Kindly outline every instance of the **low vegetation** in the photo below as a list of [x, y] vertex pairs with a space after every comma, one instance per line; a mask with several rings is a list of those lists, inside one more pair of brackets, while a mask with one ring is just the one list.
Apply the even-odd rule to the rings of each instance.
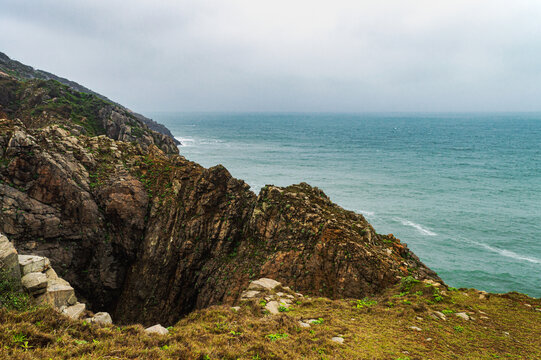
[[[326, 298], [304, 298], [292, 310], [275, 315], [264, 315], [257, 303], [243, 305], [238, 312], [224, 305], [193, 312], [169, 329], [169, 335], [162, 336], [145, 334], [141, 325], [99, 327], [80, 321], [72, 321], [47, 308], [36, 308], [25, 311], [0, 309], [0, 359], [65, 359], [69, 358], [96, 359], [339, 359], [535, 359], [541, 358], [541, 310], [541, 300], [515, 293], [491, 295], [481, 301], [476, 290], [439, 291], [442, 301], [434, 301], [434, 286], [414, 282], [405, 295], [400, 284], [377, 298], [354, 300], [330, 300]], [[313, 318], [310, 327], [301, 327], [299, 321]], [[446, 314], [445, 320], [432, 316], [436, 311]], [[470, 321], [459, 317], [454, 313], [467, 313], [470, 317]], [[338, 336], [344, 339], [342, 345], [330, 339]]]

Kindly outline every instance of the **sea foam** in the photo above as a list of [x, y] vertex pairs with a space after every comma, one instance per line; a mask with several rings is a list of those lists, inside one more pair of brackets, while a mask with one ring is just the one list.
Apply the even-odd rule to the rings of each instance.
[[541, 264], [541, 259], [539, 259], [518, 254], [514, 252], [509, 250], [496, 248], [486, 244], [482, 243], [476, 243], [480, 246], [488, 250], [499, 254], [503, 256], [519, 260], [527, 261], [532, 263]]
[[413, 222], [409, 220], [400, 218], [395, 219], [403, 224], [403, 225], [412, 227], [419, 231], [422, 234], [428, 236], [434, 236], [438, 235], [438, 234], [426, 228], [419, 224]]

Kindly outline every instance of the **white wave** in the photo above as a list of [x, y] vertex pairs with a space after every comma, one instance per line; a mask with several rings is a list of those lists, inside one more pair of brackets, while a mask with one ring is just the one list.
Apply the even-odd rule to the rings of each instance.
[[419, 224], [418, 224], [406, 219], [397, 218], [396, 220], [397, 220], [403, 224], [403, 225], [412, 227], [419, 231], [421, 234], [429, 236], [434, 236], [438, 235], [438, 234], [426, 228]]
[[541, 260], [533, 257], [529, 257], [521, 255], [509, 250], [496, 248], [483, 243], [476, 243], [480, 246], [486, 249], [499, 254], [503, 256], [519, 260], [522, 260], [538, 264], [541, 264]]
[[356, 213], [363, 214], [361, 215], [369, 217], [373, 217], [375, 216], [375, 212], [366, 210], [359, 209], [353, 208], [355, 209], [350, 209]]
[[194, 146], [195, 144], [195, 140], [190, 138], [187, 138], [175, 137], [175, 139], [181, 142], [182, 146], [186, 147], [190, 146]]

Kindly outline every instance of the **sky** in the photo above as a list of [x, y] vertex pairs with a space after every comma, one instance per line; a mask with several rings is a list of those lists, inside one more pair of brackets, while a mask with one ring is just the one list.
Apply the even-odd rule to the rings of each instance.
[[376, 1], [262, 0], [158, 0], [148, 1], [0, 0], [0, 51], [21, 62], [78, 82], [136, 111], [295, 111], [328, 112], [414, 111], [424, 112], [475, 111], [541, 111], [541, 0], [505, 0], [380, 0]]

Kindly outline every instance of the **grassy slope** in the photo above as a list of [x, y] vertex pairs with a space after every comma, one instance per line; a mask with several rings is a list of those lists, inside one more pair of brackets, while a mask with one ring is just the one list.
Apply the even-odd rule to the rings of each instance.
[[[331, 300], [324, 298], [305, 298], [288, 312], [273, 316], [262, 314], [258, 301], [244, 304], [238, 313], [227, 306], [217, 306], [194, 312], [174, 326], [166, 336], [146, 335], [140, 325], [124, 327], [111, 326], [101, 328], [65, 318], [46, 308], [22, 312], [0, 310], [0, 358], [33, 359], [87, 358], [188, 359], [468, 359], [541, 359], [541, 312], [534, 309], [541, 308], [541, 299], [533, 299], [521, 294], [490, 295], [487, 300], [480, 300], [476, 290], [449, 291], [440, 301], [436, 301], [431, 289], [422, 284], [417, 284], [406, 294], [398, 286], [376, 299], [378, 304], [358, 307], [350, 300]], [[322, 323], [306, 328], [299, 327], [298, 319], [322, 318]], [[447, 311], [447, 320], [434, 320], [430, 315], [433, 310]], [[449, 311], [470, 313], [475, 320], [465, 321]], [[334, 343], [331, 338], [338, 335], [344, 336], [344, 344]], [[413, 330], [411, 326], [419, 327], [421, 331]]]

